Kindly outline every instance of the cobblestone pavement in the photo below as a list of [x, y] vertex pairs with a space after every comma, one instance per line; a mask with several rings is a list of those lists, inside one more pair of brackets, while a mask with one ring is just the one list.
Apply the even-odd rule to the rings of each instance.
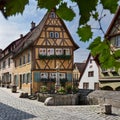
[[6, 88], [1, 88], [0, 86], [0, 120], [120, 120], [120, 110], [115, 108], [112, 108], [112, 115], [107, 115], [100, 113], [100, 108], [98, 105], [92, 106], [44, 106], [44, 104], [36, 100], [32, 100], [21, 98], [19, 98], [20, 91], [19, 93], [11, 93], [11, 90]]

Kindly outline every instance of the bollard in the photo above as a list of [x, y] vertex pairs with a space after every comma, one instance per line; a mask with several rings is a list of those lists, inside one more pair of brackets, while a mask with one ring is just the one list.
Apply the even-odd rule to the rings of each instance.
[[107, 114], [108, 115], [112, 114], [112, 105], [108, 104], [103, 104], [101, 107], [101, 112]]
[[106, 104], [104, 105], [105, 109], [105, 114], [110, 114], [108, 115], [112, 114], [112, 105], [108, 104]]

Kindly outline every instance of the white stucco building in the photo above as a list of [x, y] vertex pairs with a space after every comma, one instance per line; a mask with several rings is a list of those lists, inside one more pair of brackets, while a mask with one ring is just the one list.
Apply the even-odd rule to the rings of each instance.
[[88, 59], [87, 59], [85, 67], [82, 73], [81, 73], [79, 85], [79, 87], [78, 85], [79, 89], [90, 89], [94, 90], [95, 89], [99, 89], [99, 69], [95, 61], [94, 60], [94, 59], [91, 54], [89, 54]]

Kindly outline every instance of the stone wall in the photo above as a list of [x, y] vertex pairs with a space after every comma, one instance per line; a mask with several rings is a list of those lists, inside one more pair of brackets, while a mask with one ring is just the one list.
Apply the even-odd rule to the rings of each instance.
[[78, 103], [78, 94], [67, 94], [63, 95], [57, 94], [48, 94], [38, 93], [38, 98], [37, 96], [39, 102], [40, 101], [45, 103], [45, 105], [77, 105]]
[[97, 105], [97, 104], [101, 105], [106, 104], [110, 104], [114, 107], [116, 107], [120, 108], [120, 91], [109, 91], [101, 90], [98, 90], [94, 91], [88, 94], [87, 96], [87, 100], [88, 104], [93, 105]]

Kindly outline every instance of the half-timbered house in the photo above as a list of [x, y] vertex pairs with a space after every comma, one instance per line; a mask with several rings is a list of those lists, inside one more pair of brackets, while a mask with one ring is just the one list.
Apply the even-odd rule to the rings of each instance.
[[[100, 79], [99, 77], [100, 86], [102, 89], [113, 90], [120, 90], [120, 69], [117, 71], [115, 71], [114, 67], [110, 69], [104, 69], [100, 68]], [[115, 15], [114, 16], [110, 25], [109, 26], [107, 31], [105, 37], [106, 38], [110, 41], [111, 45], [110, 47], [115, 51], [120, 49], [120, 7], [118, 7], [118, 8]]]
[[[73, 82], [72, 81], [73, 61], [73, 54], [75, 49], [79, 48], [77, 44], [75, 43], [66, 26], [63, 20], [59, 18], [55, 12], [54, 8], [51, 12], [47, 12], [46, 14], [41, 21], [37, 26], [34, 25], [36, 24], [32, 22], [32, 27], [29, 33], [25, 35], [23, 40], [19, 45], [15, 51], [14, 50], [15, 53], [13, 57], [15, 63], [14, 76], [14, 81], [18, 84], [19, 88], [30, 92], [30, 91], [34, 92], [39, 91], [41, 85], [46, 84], [49, 86], [52, 85], [49, 83], [55, 82], [56, 76], [56, 67], [57, 67], [59, 74], [58, 74], [61, 81]], [[59, 64], [59, 69], [58, 67]]]

